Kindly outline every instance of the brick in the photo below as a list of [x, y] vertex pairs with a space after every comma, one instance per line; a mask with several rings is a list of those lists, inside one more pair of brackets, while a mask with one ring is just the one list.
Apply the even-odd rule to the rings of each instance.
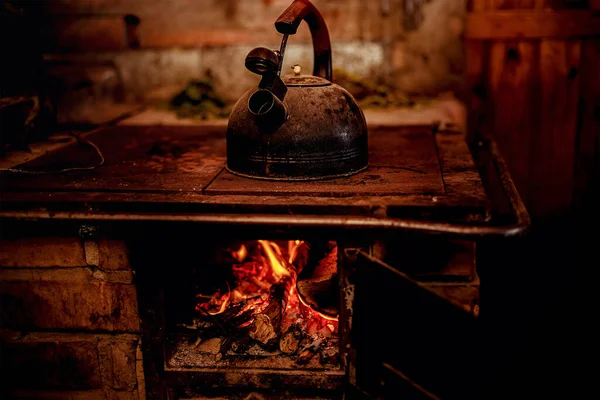
[[0, 240], [0, 267], [77, 267], [86, 265], [82, 244], [78, 238], [68, 238], [53, 237], [49, 238], [32, 238], [13, 240]]
[[136, 392], [124, 392], [107, 389], [95, 389], [97, 390], [77, 391], [42, 391], [22, 390], [10, 391], [11, 398], [33, 400], [136, 400], [140, 399]]
[[85, 260], [88, 265], [97, 266], [100, 264], [100, 258], [98, 244], [94, 241], [85, 241], [84, 246]]
[[61, 16], [48, 19], [44, 19], [43, 23], [40, 27], [41, 33], [41, 43], [42, 51], [49, 52], [83, 52], [106, 51], [116, 51], [128, 48], [127, 38], [125, 31], [125, 22], [123, 16], [82, 17], [78, 16]]
[[133, 272], [129, 270], [104, 271], [93, 267], [95, 268], [72, 268], [50, 269], [12, 268], [0, 268], [0, 282], [23, 281], [41, 281], [64, 282], [91, 282], [93, 281], [114, 283], [131, 284], [133, 280]]
[[99, 344], [100, 364], [101, 372], [104, 384], [114, 389], [129, 391], [136, 389], [138, 383], [136, 369], [137, 364], [136, 353], [139, 339], [117, 339], [101, 340]]
[[72, 268], [50, 269], [12, 268], [10, 269], [0, 269], [0, 282], [29, 281], [41, 281], [64, 282], [87, 282], [91, 281], [93, 276], [92, 271], [88, 268]]
[[137, 391], [122, 391], [110, 390], [106, 390], [104, 393], [106, 399], [109, 400], [138, 400], [139, 398]]
[[139, 340], [137, 345], [136, 352], [136, 368], [137, 382], [138, 386], [137, 387], [139, 400], [146, 400], [146, 391], [144, 370], [143, 363], [143, 355], [141, 345], [141, 340]]
[[3, 328], [10, 329], [32, 330], [37, 328], [46, 329], [77, 329], [87, 331], [101, 330], [114, 331], [135, 332], [139, 331], [139, 317], [135, 287], [131, 285], [115, 284], [100, 282], [83, 283], [79, 282], [15, 281], [17, 282], [1, 282], [0, 287], [0, 318]]
[[105, 271], [98, 269], [93, 272], [92, 277], [93, 281], [107, 282], [114, 283], [131, 284], [133, 281], [133, 271]]
[[11, 398], [33, 400], [97, 400], [106, 399], [108, 395], [102, 390], [98, 389], [96, 390], [74, 391], [50, 391], [46, 390], [42, 391], [24, 390], [15, 390], [10, 392]]
[[127, 246], [124, 241], [108, 240], [104, 239], [99, 241], [98, 240], [99, 263], [99, 268], [106, 270], [131, 270], [129, 259], [129, 251]]
[[11, 342], [3, 344], [2, 359], [2, 365], [11, 367], [6, 369], [3, 378], [3, 384], [13, 389], [89, 389], [100, 388], [101, 384], [97, 345], [96, 341], [88, 340], [60, 342]]
[[196, 26], [185, 29], [179, 26], [172, 26], [167, 30], [157, 31], [151, 21], [145, 21], [139, 28], [140, 43], [142, 48], [160, 48], [177, 47], [190, 48], [220, 46], [242, 44], [256, 44], [261, 42], [270, 41], [266, 34], [259, 35], [246, 30], [234, 29], [213, 29], [199, 28]]
[[195, 50], [171, 49], [167, 51], [151, 51], [145, 50], [121, 52], [115, 56], [114, 60], [127, 91], [132, 100], [142, 99], [150, 89], [166, 85], [176, 85], [183, 87], [192, 79], [197, 79], [201, 74], [202, 69], [200, 52]]

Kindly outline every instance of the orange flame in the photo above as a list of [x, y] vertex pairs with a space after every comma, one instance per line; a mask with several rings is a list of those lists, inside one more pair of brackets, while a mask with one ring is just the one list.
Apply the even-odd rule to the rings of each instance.
[[258, 240], [264, 250], [269, 260], [270, 265], [273, 272], [276, 277], [280, 278], [284, 276], [290, 276], [290, 273], [284, 264], [279, 257], [277, 257], [276, 253], [281, 255], [281, 250], [277, 244], [269, 241], [263, 240]]
[[[306, 329], [316, 326], [320, 329], [327, 329], [335, 334], [338, 327], [338, 317], [334, 317], [324, 314], [313, 308], [308, 304], [296, 293], [297, 289], [295, 283], [298, 271], [302, 266], [295, 266], [294, 263], [300, 254], [301, 245], [306, 246], [305, 242], [300, 240], [291, 240], [280, 247], [276, 242], [265, 240], [257, 240], [259, 247], [255, 247], [256, 241], [247, 248], [243, 243], [237, 250], [227, 250], [237, 262], [232, 265], [232, 270], [235, 281], [232, 288], [227, 281], [228, 292], [221, 290], [211, 296], [197, 295], [199, 299], [211, 299], [195, 305], [198, 310], [211, 315], [218, 315], [243, 301], [245, 305], [239, 314], [248, 312], [253, 315], [260, 314], [270, 303], [270, 288], [284, 277], [290, 277], [286, 283], [287, 296], [284, 304], [282, 324], [290, 325], [297, 322], [299, 317], [306, 325]], [[252, 323], [253, 319], [245, 322], [237, 328], [245, 327]]]
[[296, 240], [294, 241], [288, 241], [288, 247], [289, 261], [288, 259], [289, 264], [292, 264], [295, 260], [297, 256], [298, 249], [304, 242], [305, 241]]
[[207, 311], [208, 314], [213, 315], [217, 315], [223, 313], [229, 305], [231, 297], [231, 290], [229, 284], [230, 283], [225, 282], [227, 283], [228, 291], [227, 295], [221, 296], [222, 303], [221, 304], [218, 311], [215, 312]]
[[243, 260], [247, 257], [248, 253], [247, 249], [243, 243], [238, 251], [232, 251], [232, 256], [239, 262], [243, 262]]

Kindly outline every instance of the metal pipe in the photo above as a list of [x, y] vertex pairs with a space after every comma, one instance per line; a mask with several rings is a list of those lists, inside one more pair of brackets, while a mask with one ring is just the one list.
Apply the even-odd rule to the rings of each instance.
[[258, 226], [318, 228], [325, 227], [349, 229], [371, 229], [394, 230], [438, 234], [450, 234], [465, 237], [477, 237], [490, 236], [507, 237], [520, 235], [527, 228], [528, 224], [517, 223], [513, 225], [503, 226], [475, 226], [460, 224], [389, 218], [383, 219], [373, 217], [355, 216], [291, 215], [239, 214], [207, 214], [203, 215], [193, 214], [173, 214], [159, 213], [153, 214], [131, 213], [98, 213], [76, 212], [22, 211], [1, 211], [0, 218], [11, 219], [40, 219], [63, 220], [102, 221], [135, 221], [158, 222], [186, 222], [231, 225], [245, 225]]

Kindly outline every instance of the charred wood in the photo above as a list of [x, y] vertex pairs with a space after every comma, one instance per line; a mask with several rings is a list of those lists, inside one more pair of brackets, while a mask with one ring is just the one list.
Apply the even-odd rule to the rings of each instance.
[[296, 326], [292, 326], [283, 334], [280, 340], [279, 345], [280, 350], [284, 353], [289, 354], [293, 354], [297, 352], [300, 346], [300, 343], [303, 337], [302, 332], [300, 328]]

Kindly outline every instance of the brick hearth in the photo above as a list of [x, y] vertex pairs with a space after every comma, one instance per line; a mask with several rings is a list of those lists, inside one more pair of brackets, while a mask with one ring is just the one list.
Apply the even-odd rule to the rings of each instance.
[[145, 399], [144, 379], [140, 347], [140, 326], [136, 292], [127, 248], [123, 242], [104, 240], [85, 241], [75, 237], [34, 237], [0, 241], [0, 280], [2, 339], [2, 365], [12, 367], [3, 372], [5, 389], [18, 398], [47, 399], [96, 399], [101, 398], [125, 400]]

